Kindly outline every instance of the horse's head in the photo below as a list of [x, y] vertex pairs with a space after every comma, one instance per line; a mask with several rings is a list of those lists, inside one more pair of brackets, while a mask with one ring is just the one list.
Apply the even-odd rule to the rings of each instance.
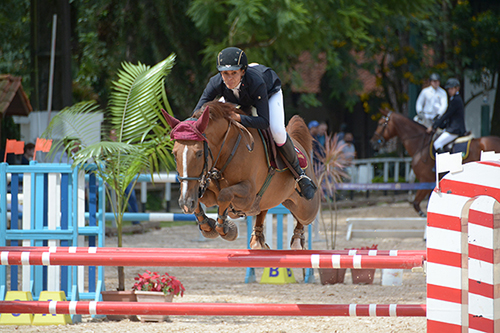
[[176, 165], [181, 183], [181, 193], [179, 199], [179, 204], [185, 213], [192, 213], [197, 206], [200, 192], [200, 186], [208, 169], [209, 157], [207, 140], [204, 134], [209, 122], [209, 109], [207, 106], [199, 118], [190, 118], [184, 121], [180, 121], [173, 117], [163, 110], [163, 114], [168, 124], [172, 127], [171, 138], [176, 140], [172, 152], [176, 161]]
[[393, 126], [391, 120], [391, 115], [393, 115], [392, 111], [385, 109], [381, 109], [380, 111], [383, 115], [379, 121], [377, 127], [373, 136], [370, 141], [372, 148], [376, 151], [383, 147], [388, 140], [395, 136], [395, 134], [393, 130]]

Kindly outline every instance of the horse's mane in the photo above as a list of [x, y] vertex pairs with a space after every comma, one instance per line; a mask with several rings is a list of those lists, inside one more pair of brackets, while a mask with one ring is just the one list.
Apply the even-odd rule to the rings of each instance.
[[235, 104], [229, 103], [225, 103], [217, 101], [211, 101], [206, 103], [192, 115], [195, 118], [199, 118], [205, 109], [209, 106], [210, 115], [210, 119], [212, 120], [225, 119], [229, 119], [229, 114], [232, 112], [240, 113], [240, 114], [244, 113], [238, 108], [237, 108]]
[[393, 117], [395, 114], [396, 116], [401, 118], [401, 120], [403, 120], [409, 124], [415, 126], [415, 128], [419, 130], [426, 131], [427, 128], [423, 125], [411, 119], [406, 117], [400, 113], [394, 112], [392, 113]]

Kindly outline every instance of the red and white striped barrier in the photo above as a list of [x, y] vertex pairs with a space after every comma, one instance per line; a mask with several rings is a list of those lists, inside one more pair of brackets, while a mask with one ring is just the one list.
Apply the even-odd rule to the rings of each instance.
[[183, 254], [197, 255], [201, 252], [204, 254], [228, 256], [233, 255], [250, 255], [254, 253], [265, 255], [281, 255], [300, 254], [311, 255], [315, 254], [336, 255], [351, 255], [386, 256], [421, 256], [426, 259], [426, 250], [301, 250], [297, 251], [289, 250], [260, 250], [238, 249], [212, 249], [174, 248], [147, 248], [105, 247], [27, 247], [22, 247], [0, 247], [0, 252], [6, 251], [13, 252], [33, 252], [70, 253], [150, 253], [170, 255]]
[[318, 316], [391, 317], [426, 316], [426, 306], [422, 304], [412, 305], [391, 304], [387, 305], [373, 304], [255, 304], [207, 303], [176, 303], [117, 302], [59, 301], [5, 301], [0, 303], [0, 313], [67, 314], [74, 314], [107, 315], [111, 314], [122, 315], [160, 315], [205, 316]]
[[183, 251], [168, 253], [158, 253], [145, 259], [144, 252], [105, 252], [101, 253], [93, 252], [53, 252], [19, 251], [18, 247], [13, 251], [8, 247], [4, 247], [0, 254], [1, 265], [39, 265], [50, 266], [54, 265], [97, 266], [142, 266], [195, 267], [274, 267], [297, 268], [403, 268], [410, 269], [414, 267], [423, 267], [423, 257], [418, 255], [408, 256], [380, 256], [358, 255], [302, 254], [302, 251], [284, 250], [278, 255], [273, 251], [264, 254], [262, 250], [248, 250], [248, 254], [220, 254], [208, 253], [204, 250], [194, 250], [189, 253]]
[[469, 332], [500, 332], [500, 326], [500, 278], [500, 255], [499, 236], [500, 188], [500, 162], [474, 162], [463, 165], [463, 171], [446, 175], [440, 182], [440, 191], [434, 190], [429, 201], [428, 210], [427, 252], [428, 257], [427, 268], [427, 332], [464, 332], [469, 328]]

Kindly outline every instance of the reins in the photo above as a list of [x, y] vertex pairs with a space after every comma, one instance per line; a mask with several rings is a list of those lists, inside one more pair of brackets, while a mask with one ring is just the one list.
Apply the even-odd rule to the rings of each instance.
[[[387, 143], [383, 135], [388, 125], [392, 111], [390, 111], [385, 117], [385, 121], [383, 125], [383, 130], [382, 128], [381, 134], [375, 132], [375, 136], [379, 137], [378, 141], [381, 146], [383, 146]], [[427, 132], [425, 131], [421, 133], [420, 133], [407, 137], [400, 136], [400, 139], [402, 142], [419, 138], [422, 136], [426, 136]], [[431, 134], [427, 143], [426, 140], [421, 140], [421, 144], [420, 148], [416, 151], [420, 151], [430, 144], [432, 140], [432, 136]], [[425, 163], [426, 161], [427, 160], [422, 161]]]
[[[228, 127], [225, 133], [222, 143], [215, 159], [213, 157], [212, 151], [209, 146], [207, 140], [203, 142], [204, 148], [204, 165], [201, 174], [197, 177], [178, 177], [179, 180], [196, 180], [200, 182], [200, 187], [198, 195], [201, 199], [208, 187], [210, 180], [213, 180], [218, 189], [220, 190], [220, 185], [218, 181], [223, 177], [222, 175], [232, 160], [238, 148], [242, 138], [242, 131], [245, 130], [250, 138], [250, 142], [247, 142], [246, 148], [250, 151], [253, 151], [254, 142], [253, 137], [247, 129], [238, 123], [232, 120], [228, 121]], [[238, 136], [234, 145], [226, 161], [220, 170], [216, 168], [216, 167], [222, 155], [223, 149], [226, 143], [231, 129], [231, 125], [235, 125], [239, 130]], [[213, 161], [212, 167], [209, 168], [208, 156]]]

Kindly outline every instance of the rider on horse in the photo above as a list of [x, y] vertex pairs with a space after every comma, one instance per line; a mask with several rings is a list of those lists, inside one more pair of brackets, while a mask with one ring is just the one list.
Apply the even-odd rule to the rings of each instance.
[[416, 114], [414, 121], [416, 121], [427, 127], [431, 126], [435, 118], [444, 114], [447, 108], [448, 104], [447, 102], [448, 98], [445, 90], [440, 87], [440, 78], [438, 74], [432, 73], [429, 78], [431, 85], [423, 89], [419, 95], [416, 104]]
[[460, 87], [460, 83], [458, 79], [454, 78], [449, 78], [445, 86], [445, 87], [450, 97], [448, 108], [445, 113], [434, 121], [433, 125], [428, 127], [427, 132], [430, 133], [439, 127], [446, 126], [444, 131], [434, 142], [434, 147], [437, 153], [442, 153], [445, 146], [466, 132], [465, 125], [464, 103], [459, 93]]
[[217, 68], [219, 73], [211, 78], [197, 104], [195, 110], [201, 109], [202, 105], [219, 97], [224, 101], [241, 105], [243, 110], [247, 111], [247, 115], [232, 113], [231, 118], [250, 128], [265, 129], [269, 128], [281, 154], [289, 163], [293, 170], [292, 172], [300, 188], [301, 195], [310, 201], [313, 197], [317, 188], [301, 168], [293, 143], [285, 130], [283, 98], [280, 79], [273, 70], [262, 65], [254, 64], [249, 65], [246, 55], [240, 48], [230, 47], [221, 51], [217, 57]]

